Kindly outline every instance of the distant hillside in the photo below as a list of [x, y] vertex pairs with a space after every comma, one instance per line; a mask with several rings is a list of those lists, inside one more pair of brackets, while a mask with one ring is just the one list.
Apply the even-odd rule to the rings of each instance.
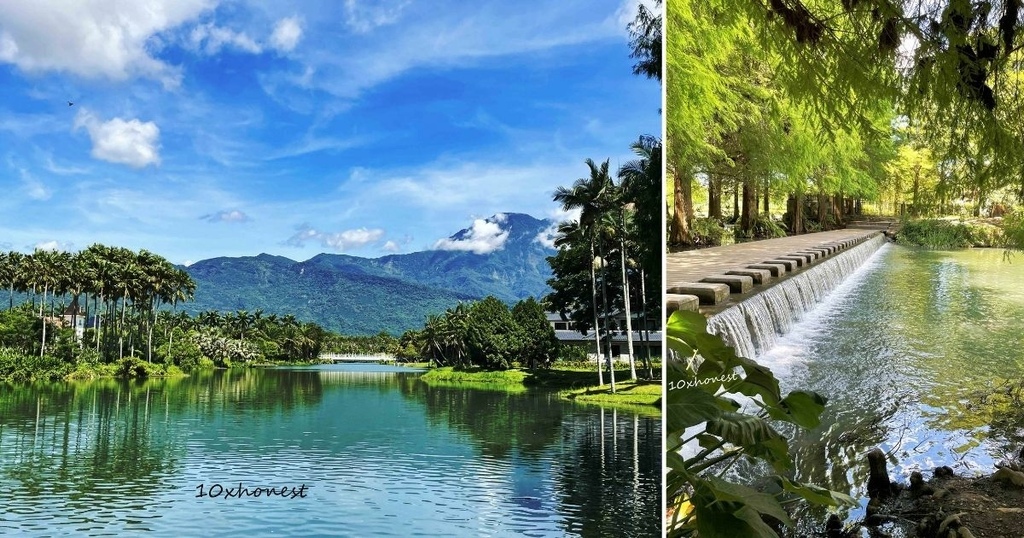
[[195, 301], [182, 307], [193, 313], [205, 310], [233, 311], [262, 309], [265, 313], [292, 314], [302, 320], [316, 322], [331, 330], [347, 334], [370, 334], [385, 331], [397, 334], [421, 326], [427, 314], [439, 312], [458, 303], [493, 295], [508, 302], [548, 293], [546, 282], [551, 276], [546, 260], [555, 251], [536, 241], [537, 236], [551, 225], [551, 221], [538, 219], [522, 214], [499, 214], [458, 232], [439, 244], [438, 248], [488, 250], [499, 244], [496, 250], [480, 254], [467, 250], [432, 250], [371, 259], [337, 254], [320, 254], [304, 262], [263, 254], [253, 257], [217, 258], [200, 261], [186, 268], [197, 284]]

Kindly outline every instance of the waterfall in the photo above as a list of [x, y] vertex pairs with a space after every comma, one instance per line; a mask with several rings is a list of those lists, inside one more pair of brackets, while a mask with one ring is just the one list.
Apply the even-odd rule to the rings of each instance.
[[823, 299], [844, 279], [858, 268], [886, 242], [884, 236], [879, 234], [846, 251], [840, 253], [774, 285], [759, 293], [709, 318], [708, 327], [710, 332], [721, 336], [727, 345], [734, 347], [738, 355], [749, 358], [754, 358], [772, 348], [781, 336], [787, 333], [796, 321]]

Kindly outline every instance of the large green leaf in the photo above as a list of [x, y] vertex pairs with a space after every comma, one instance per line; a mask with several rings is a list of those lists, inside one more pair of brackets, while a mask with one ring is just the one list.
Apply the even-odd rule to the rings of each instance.
[[772, 496], [742, 485], [732, 484], [712, 476], [709, 480], [698, 479], [694, 480], [695, 492], [693, 499], [696, 516], [692, 522], [701, 538], [778, 538], [778, 534], [762, 520], [762, 514], [773, 517], [787, 525], [792, 525], [792, 521], [779, 502]]
[[794, 494], [813, 504], [825, 506], [857, 506], [858, 502], [852, 497], [846, 494], [826, 489], [818, 486], [796, 482], [783, 477], [778, 477], [782, 487], [786, 491]]
[[734, 445], [743, 447], [746, 453], [752, 456], [761, 458], [769, 463], [778, 471], [783, 471], [789, 468], [792, 464], [788, 451], [788, 443], [767, 421], [759, 417], [738, 413], [723, 412], [720, 416], [708, 422], [706, 429], [708, 434], [716, 435]]
[[680, 433], [687, 428], [718, 417], [723, 412], [715, 396], [699, 388], [670, 389], [666, 395], [667, 434], [672, 435]]
[[792, 391], [778, 405], [768, 408], [769, 413], [773, 418], [795, 424], [808, 429], [817, 427], [820, 423], [820, 416], [823, 411], [827, 401], [823, 396], [811, 391]]

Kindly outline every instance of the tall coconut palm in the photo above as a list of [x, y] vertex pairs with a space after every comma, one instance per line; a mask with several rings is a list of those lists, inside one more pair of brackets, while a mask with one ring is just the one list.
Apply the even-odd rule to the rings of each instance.
[[[570, 188], [558, 187], [553, 196], [554, 201], [561, 203], [563, 211], [580, 210], [579, 224], [590, 243], [591, 260], [596, 260], [598, 256], [596, 250], [600, 250], [600, 258], [604, 260], [603, 249], [597, 237], [598, 223], [609, 210], [614, 186], [608, 171], [610, 161], [606, 160], [599, 166], [589, 157], [585, 162], [589, 170], [589, 176], [577, 179]], [[595, 268], [591, 265], [592, 289], [592, 307], [594, 314], [595, 339], [598, 349], [598, 361], [601, 359], [600, 347], [601, 335], [598, 326], [597, 290]], [[613, 393], [615, 385], [610, 353], [607, 358]], [[599, 368], [599, 385], [604, 386], [603, 377]], [[605, 322], [605, 331], [607, 334], [607, 316]], [[602, 272], [606, 265], [601, 264]], [[606, 293], [602, 294], [606, 302]]]
[[25, 274], [27, 269], [26, 264], [26, 255], [15, 251], [0, 253], [0, 282], [6, 284], [9, 292], [9, 310], [13, 310], [14, 294], [17, 291], [24, 291]]

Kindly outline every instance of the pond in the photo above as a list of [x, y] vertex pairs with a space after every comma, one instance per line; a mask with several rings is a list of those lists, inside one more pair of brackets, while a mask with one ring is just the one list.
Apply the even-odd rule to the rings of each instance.
[[97, 536], [144, 535], [159, 536], [510, 536], [654, 536], [660, 534], [661, 418], [565, 402], [549, 391], [503, 391], [427, 385], [410, 369], [372, 365], [339, 365], [299, 368], [207, 371], [182, 379], [0, 385], [0, 489], [4, 495], [0, 534]]
[[[959, 474], [970, 475], [993, 472], [995, 463], [1021, 450], [1024, 437], [1024, 254], [1009, 256], [999, 248], [950, 252], [928, 251], [885, 245], [772, 348], [757, 359], [775, 372], [785, 390], [812, 389], [829, 398], [820, 427], [799, 435], [791, 444], [800, 478], [863, 496], [867, 475], [865, 453], [876, 445], [889, 455], [890, 475], [905, 484], [915, 469], [929, 477], [936, 466], [949, 465]], [[863, 507], [851, 515], [862, 517]]]

